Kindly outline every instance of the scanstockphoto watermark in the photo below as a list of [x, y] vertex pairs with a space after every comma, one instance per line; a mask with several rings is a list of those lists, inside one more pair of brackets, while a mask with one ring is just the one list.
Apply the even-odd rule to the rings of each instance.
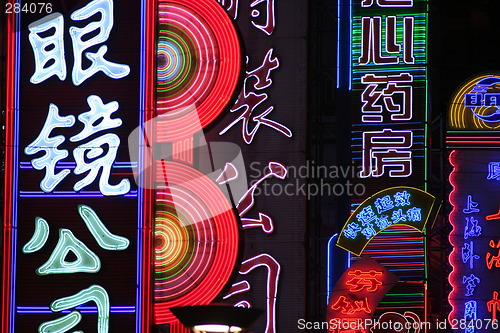
[[[398, 321], [394, 320], [382, 321], [375, 319], [360, 319], [342, 320], [335, 318], [328, 321], [307, 321], [304, 319], [299, 319], [297, 322], [297, 328], [300, 330], [317, 330], [340, 331], [362, 331], [366, 332], [383, 331], [398, 332], [417, 333], [421, 331], [432, 329], [434, 325], [430, 322], [422, 322]], [[439, 325], [435, 327], [439, 329]]]
[[[302, 196], [308, 199], [318, 196], [363, 196], [366, 191], [365, 185], [361, 182], [357, 181], [361, 168], [354, 165], [341, 166], [333, 165], [319, 165], [312, 161], [307, 161], [303, 164], [298, 166], [294, 165], [287, 166], [287, 175], [285, 181], [275, 182], [266, 182], [260, 185], [255, 191], [255, 195], [268, 196]], [[259, 162], [250, 163], [247, 175], [251, 186], [269, 172], [269, 167]]]

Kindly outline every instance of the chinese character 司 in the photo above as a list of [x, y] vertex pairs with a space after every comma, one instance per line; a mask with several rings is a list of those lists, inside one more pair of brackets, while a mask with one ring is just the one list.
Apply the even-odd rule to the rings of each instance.
[[[397, 29], [398, 23], [396, 16], [386, 16], [385, 21], [386, 32], [384, 37], [382, 30], [382, 16], [377, 16], [373, 17], [362, 17], [361, 55], [358, 59], [359, 65], [366, 65], [372, 62], [377, 65], [399, 64], [402, 50], [402, 59], [405, 64], [415, 64], [414, 49], [414, 17], [404, 17], [403, 22], [398, 24], [403, 25], [403, 44], [397, 44]], [[384, 48], [388, 55], [381, 54]], [[385, 41], [382, 40], [385, 36]]]
[[[59, 229], [59, 240], [48, 260], [37, 269], [36, 273], [40, 275], [86, 273], [96, 273], [100, 271], [101, 265], [99, 257], [74, 235], [70, 229]], [[58, 299], [51, 303], [50, 307], [53, 312], [59, 312], [71, 309], [91, 301], [96, 302], [98, 313], [98, 333], [107, 333], [109, 329], [109, 320], [110, 304], [109, 297], [105, 289], [101, 286], [95, 284], [80, 291], [76, 294]], [[78, 213], [84, 221], [88, 229], [100, 247], [106, 250], [119, 251], [127, 249], [130, 243], [127, 238], [115, 235], [110, 232], [91, 207], [84, 205], [78, 205]], [[39, 327], [38, 333], [67, 332], [77, 325], [82, 320], [82, 313], [74, 310], [68, 314], [60, 318], [42, 323]], [[42, 217], [36, 217], [35, 222], [35, 231], [32, 238], [23, 246], [23, 253], [30, 254], [38, 251], [46, 244], [49, 234], [49, 224]], [[78, 259], [69, 261], [65, 259], [71, 251]]]

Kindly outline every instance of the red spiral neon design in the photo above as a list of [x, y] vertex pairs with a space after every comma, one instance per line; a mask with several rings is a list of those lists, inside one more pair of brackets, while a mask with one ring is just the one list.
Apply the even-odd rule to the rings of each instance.
[[[167, 130], [163, 134], [167, 136], [165, 140], [171, 142], [177, 142], [197, 132], [212, 122], [224, 109], [231, 100], [235, 91], [238, 81], [242, 62], [239, 39], [232, 21], [227, 14], [215, 0], [171, 0], [159, 2], [159, 29], [157, 81], [157, 113], [162, 116], [163, 124]], [[192, 118], [186, 116], [195, 110], [200, 124], [193, 123]]]
[[237, 219], [228, 200], [213, 181], [197, 170], [180, 163], [168, 161], [158, 164], [157, 175], [166, 175], [165, 183], [169, 185], [157, 191], [156, 231], [155, 244], [156, 248], [155, 273], [155, 308], [156, 323], [172, 323], [177, 321], [168, 309], [175, 306], [208, 304], [219, 294], [232, 273], [236, 262], [239, 244], [239, 232]]

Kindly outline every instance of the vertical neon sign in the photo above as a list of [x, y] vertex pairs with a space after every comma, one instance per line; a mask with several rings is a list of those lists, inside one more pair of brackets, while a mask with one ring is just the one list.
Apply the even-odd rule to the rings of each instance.
[[[352, 205], [354, 210], [367, 197], [390, 186], [409, 186], [425, 190], [426, 177], [427, 117], [427, 44], [428, 0], [346, 0], [339, 2], [339, 32], [338, 41], [339, 49], [338, 88], [351, 90], [351, 154], [361, 171], [358, 176], [367, 189], [366, 197], [353, 199]], [[389, 264], [393, 272], [409, 277], [410, 282], [400, 281], [394, 289], [394, 295], [390, 294], [380, 304], [384, 310], [399, 311], [403, 308], [393, 304], [399, 301], [406, 300], [406, 308], [420, 315], [423, 322], [426, 318], [426, 270], [424, 237], [404, 227], [392, 227], [377, 236], [366, 248], [364, 254], [374, 255], [383, 264]]]
[[111, 0], [84, 1], [68, 12], [55, 5], [46, 12], [14, 14], [8, 15], [7, 97], [6, 130], [9, 147], [6, 156], [6, 197], [4, 214], [5, 260], [3, 265], [2, 308], [1, 332], [64, 331], [75, 329], [103, 332], [124, 330], [147, 333], [147, 309], [144, 305], [143, 262], [144, 226], [143, 211], [144, 191], [136, 186], [132, 177], [132, 167], [141, 162], [128, 160], [126, 141], [129, 132], [143, 122], [148, 107], [145, 70], [147, 53], [143, 51], [148, 40], [145, 33], [148, 10], [145, 2], [127, 3], [126, 7]]

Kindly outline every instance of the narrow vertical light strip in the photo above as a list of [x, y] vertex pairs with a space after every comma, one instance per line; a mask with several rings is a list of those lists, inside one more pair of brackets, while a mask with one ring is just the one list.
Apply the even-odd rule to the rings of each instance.
[[337, 89], [341, 88], [340, 87], [340, 80], [341, 82], [340, 73], [341, 63], [340, 56], [342, 48], [341, 38], [341, 12], [342, 4], [344, 3], [343, 0], [338, 0], [337, 13]]

